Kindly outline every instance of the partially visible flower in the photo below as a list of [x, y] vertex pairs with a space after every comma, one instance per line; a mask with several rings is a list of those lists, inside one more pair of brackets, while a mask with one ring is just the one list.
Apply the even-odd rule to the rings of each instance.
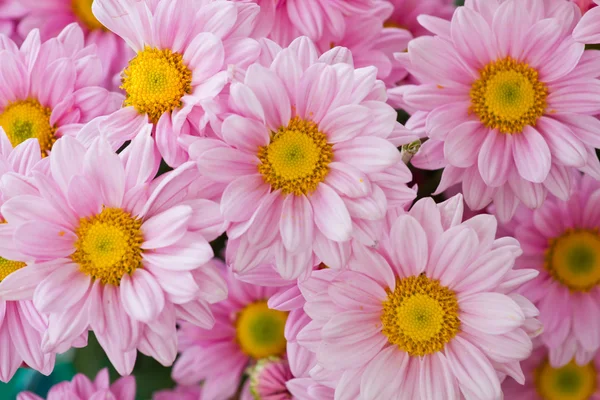
[[136, 53], [122, 73], [122, 88], [126, 94], [123, 108], [105, 118], [106, 128], [102, 133], [116, 150], [137, 131], [130, 127], [142, 125], [149, 121], [154, 125], [154, 135], [158, 149], [165, 162], [172, 167], [176, 167], [188, 160], [187, 146], [192, 137], [201, 136], [208, 122], [215, 117], [213, 111], [216, 99], [231, 79], [242, 71], [259, 56], [260, 50], [258, 43], [247, 35], [252, 29], [259, 10], [257, 6], [229, 1], [208, 0], [199, 2], [192, 0], [162, 0], [151, 2], [123, 0], [95, 0], [92, 6], [95, 17], [108, 29], [121, 37]]
[[[410, 42], [408, 52], [396, 56], [409, 64], [408, 69], [421, 84], [404, 86], [404, 101], [416, 109], [427, 113], [425, 128], [429, 139], [411, 161], [416, 167], [427, 169], [445, 167], [437, 193], [460, 182], [466, 201], [472, 210], [482, 209], [493, 201], [496, 206], [499, 219], [506, 221], [513, 215], [520, 202], [531, 208], [540, 207], [548, 191], [566, 200], [572, 169], [579, 169], [600, 179], [600, 164], [593, 148], [600, 147], [600, 122], [594, 115], [600, 113], [600, 60], [594, 52], [584, 52], [584, 45], [575, 41], [570, 34], [581, 13], [573, 3], [560, 0], [532, 0], [525, 11], [520, 0], [488, 0], [484, 9], [477, 7], [478, 2], [470, 2], [456, 10], [451, 21], [423, 17], [419, 20], [435, 33], [434, 37], [419, 37]], [[553, 7], [544, 7], [548, 1]]]
[[460, 195], [438, 205], [430, 198], [419, 200], [407, 214], [400, 215], [394, 223], [388, 237], [377, 250], [355, 246], [347, 271], [324, 270], [314, 272], [311, 277], [299, 285], [307, 301], [304, 310], [312, 320], [297, 335], [298, 343], [316, 353], [319, 372], [311, 371], [314, 378], [341, 375], [330, 387], [336, 390], [336, 398], [387, 399], [400, 393], [407, 399], [441, 398], [446, 399], [474, 398], [479, 399], [501, 399], [500, 376], [507, 374], [524, 383], [518, 364], [532, 353], [531, 336], [539, 333], [540, 325], [535, 318], [539, 311], [527, 300], [513, 291], [535, 275], [535, 271], [513, 271], [514, 260], [522, 253], [518, 241], [508, 238], [495, 239], [496, 221], [492, 215], [480, 215], [462, 223], [462, 199]]
[[204, 177], [226, 184], [221, 203], [224, 218], [232, 223], [227, 232], [229, 237], [240, 241], [232, 266], [238, 272], [250, 271], [271, 254], [275, 257], [278, 271], [284, 279], [294, 279], [308, 274], [314, 265], [321, 261], [333, 268], [339, 268], [344, 264], [351, 237], [372, 244], [377, 240], [371, 225], [383, 222], [388, 208], [402, 206], [414, 198], [414, 191], [405, 186], [411, 174], [403, 163], [397, 147], [404, 140], [411, 140], [410, 132], [396, 121], [396, 112], [385, 102], [385, 85], [376, 79], [376, 69], [372, 67], [354, 69], [349, 51], [343, 48], [335, 48], [318, 57], [317, 49], [308, 38], [302, 37], [293, 42], [288, 48], [276, 51], [267, 67], [255, 63], [248, 69], [244, 82], [232, 82], [230, 101], [232, 113], [223, 121], [221, 139], [199, 139], [190, 146], [190, 152]]
[[16, 27], [20, 19], [27, 13], [20, 0], [0, 0], [0, 34], [6, 35], [18, 42], [20, 42], [16, 34]]
[[539, 339], [549, 348], [550, 363], [556, 367], [562, 366], [574, 359], [581, 365], [588, 363], [600, 349], [600, 264], [600, 182], [590, 177], [575, 173], [573, 179], [574, 184], [571, 190], [571, 196], [566, 202], [550, 195], [541, 207], [535, 210], [520, 208], [511, 222], [502, 227], [507, 234], [517, 239], [522, 245], [524, 253], [517, 261], [517, 267], [539, 270], [539, 275], [520, 289], [521, 293], [536, 305], [540, 312], [539, 318], [545, 328]]
[[426, 35], [431, 35], [430, 31], [425, 28], [419, 23], [418, 18], [421, 15], [426, 15], [430, 17], [440, 18], [446, 20], [450, 20], [455, 9], [455, 0], [388, 0], [393, 5], [394, 11], [386, 21], [385, 26], [406, 29], [415, 37]]
[[126, 43], [116, 35], [106, 29], [96, 18], [92, 12], [92, 0], [14, 0], [27, 15], [18, 23], [18, 32], [24, 39], [32, 29], [39, 29], [43, 41], [57, 36], [68, 24], [77, 23], [83, 31], [86, 45], [96, 45], [97, 54], [102, 63], [102, 85], [109, 90], [113, 90], [117, 88], [120, 82], [114, 79], [116, 74], [123, 69], [131, 55]]
[[49, 170], [44, 173], [34, 171], [32, 177], [34, 187], [31, 193], [13, 197], [2, 205], [2, 214], [7, 222], [6, 227], [13, 230], [17, 250], [37, 261], [14, 272], [0, 283], [0, 297], [11, 300], [32, 299], [38, 309], [49, 316], [48, 329], [43, 337], [43, 351], [51, 351], [68, 346], [91, 328], [119, 374], [129, 374], [132, 370], [138, 349], [166, 366], [171, 365], [177, 353], [176, 317], [210, 329], [215, 320], [207, 304], [226, 298], [225, 282], [218, 276], [209, 262], [213, 255], [205, 231], [209, 231], [212, 239], [213, 219], [203, 219], [204, 212], [214, 213], [218, 206], [209, 200], [187, 196], [188, 185], [197, 177], [196, 165], [189, 163], [154, 180], [160, 161], [152, 140], [149, 125], [118, 156], [103, 139], [99, 138], [88, 149], [71, 137], [60, 138], [49, 158]]
[[580, 366], [573, 360], [560, 367], [553, 367], [550, 362], [546, 347], [540, 346], [530, 357], [521, 364], [525, 378], [525, 385], [519, 384], [509, 377], [503, 382], [502, 387], [505, 399], [518, 400], [547, 400], [551, 399], [578, 400], [596, 400], [600, 398], [600, 352], [592, 360]]
[[[135, 400], [136, 396], [136, 384], [134, 376], [120, 378], [111, 385], [110, 383], [108, 369], [106, 368], [98, 373], [93, 382], [83, 374], [78, 374], [70, 381], [60, 383], [53, 386], [49, 391], [46, 400], [97, 400], [101, 399], [122, 400]], [[17, 400], [44, 400], [41, 397], [31, 392], [22, 392], [17, 395]]]
[[188, 386], [183, 386], [178, 385], [174, 389], [164, 390], [158, 391], [153, 394], [152, 400], [202, 400], [201, 391], [200, 385]]
[[55, 38], [42, 42], [38, 30], [31, 31], [20, 48], [10, 39], [3, 40], [2, 62], [0, 66], [0, 125], [6, 133], [11, 143], [15, 146], [27, 139], [34, 138], [38, 140], [42, 156], [47, 156], [56, 140], [65, 135], [74, 136], [84, 124], [96, 117], [108, 114], [118, 109], [123, 97], [116, 93], [110, 92], [100, 86], [102, 68], [94, 47], [83, 47], [83, 32], [75, 23], [68, 26]]

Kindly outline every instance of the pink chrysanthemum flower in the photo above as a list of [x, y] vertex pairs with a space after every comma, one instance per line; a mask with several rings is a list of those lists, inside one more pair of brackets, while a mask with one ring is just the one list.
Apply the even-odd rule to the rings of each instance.
[[600, 113], [600, 81], [596, 79], [600, 72], [600, 62], [593, 52], [584, 54], [584, 45], [573, 40], [571, 32], [581, 13], [574, 3], [560, 0], [533, 0], [526, 9], [520, 0], [474, 0], [457, 9], [451, 22], [427, 16], [419, 17], [421, 23], [435, 33], [436, 37], [420, 37], [410, 43], [408, 53], [397, 54], [398, 58], [410, 64], [408, 68], [421, 84], [404, 87], [404, 101], [416, 109], [427, 112], [425, 128], [429, 139], [412, 161], [415, 166], [427, 169], [446, 165], [438, 193], [460, 181], [468, 206], [475, 211], [494, 201], [500, 220], [509, 220], [520, 201], [530, 208], [540, 207], [548, 191], [562, 198], [568, 197], [569, 169], [577, 168], [600, 178], [600, 163], [594, 152], [594, 147], [600, 147], [600, 122], [593, 115]]
[[[47, 375], [53, 370], [55, 357], [53, 353], [44, 354], [41, 349], [42, 338], [47, 326], [47, 317], [40, 314], [31, 301], [6, 301], [2, 299], [0, 303], [0, 341], [2, 348], [0, 355], [0, 381], [8, 382], [24, 361], [29, 366]], [[3, 167], [2, 175], [3, 187], [0, 203], [4, 202], [11, 196], [27, 190], [26, 178], [38, 164], [41, 159], [41, 154], [37, 141], [32, 139], [27, 140], [13, 148], [1, 127], [0, 129], [0, 162]], [[24, 267], [33, 259], [15, 250], [12, 239], [13, 235], [12, 229], [5, 224], [0, 224], [0, 282], [16, 271]]]
[[581, 10], [585, 13], [573, 31], [573, 35], [575, 39], [583, 43], [594, 44], [600, 43], [600, 28], [597, 26], [600, 21], [600, 7], [596, 7], [600, 2], [597, 0], [580, 0], [575, 2], [583, 9]]
[[389, 0], [393, 6], [394, 10], [390, 17], [386, 20], [385, 26], [406, 29], [415, 37], [427, 35], [431, 33], [419, 23], [417, 19], [418, 15], [427, 15], [447, 20], [451, 18], [455, 8], [455, 0]]
[[0, 124], [14, 146], [27, 139], [34, 138], [38, 140], [43, 157], [47, 155], [57, 138], [66, 135], [75, 135], [82, 125], [96, 117], [108, 114], [118, 109], [123, 96], [108, 91], [101, 86], [101, 66], [94, 47], [83, 47], [83, 32], [75, 23], [66, 27], [57, 37], [42, 43], [38, 31], [34, 30], [29, 34], [20, 48], [8, 38], [2, 39], [2, 61], [0, 65]]
[[521, 363], [525, 378], [525, 385], [520, 385], [512, 379], [508, 378], [503, 382], [502, 387], [505, 399], [516, 400], [596, 400], [600, 399], [600, 352], [592, 360], [584, 365], [579, 365], [573, 360], [561, 367], [556, 368], [551, 365], [547, 351], [543, 346], [533, 351], [531, 357]]
[[97, 53], [102, 65], [102, 85], [111, 91], [119, 86], [119, 80], [114, 78], [125, 66], [127, 61], [131, 56], [130, 51], [125, 42], [116, 35], [106, 29], [95, 17], [92, 12], [92, 0], [15, 0], [25, 12], [26, 16], [19, 22], [18, 31], [23, 38], [33, 29], [38, 28], [43, 41], [58, 35], [62, 29], [72, 23], [77, 23], [84, 32], [86, 45], [96, 44]]
[[396, 121], [396, 113], [385, 101], [385, 86], [377, 80], [375, 67], [355, 69], [351, 65], [352, 59], [347, 49], [334, 48], [318, 58], [316, 48], [307, 37], [296, 39], [288, 48], [276, 51], [267, 67], [255, 63], [249, 67], [244, 82], [232, 82], [230, 102], [233, 113], [222, 123], [222, 140], [201, 139], [190, 145], [190, 153], [197, 162], [203, 176], [227, 184], [220, 205], [225, 218], [232, 223], [227, 233], [229, 238], [240, 238], [239, 250], [231, 265], [239, 273], [254, 268], [269, 254], [274, 254], [279, 273], [288, 280], [308, 274], [315, 264], [314, 257], [334, 268], [340, 268], [353, 236], [373, 244], [377, 237], [367, 238], [370, 224], [382, 221], [389, 207], [401, 206], [414, 199], [414, 193], [405, 183], [410, 173], [402, 161], [395, 139], [410, 137], [405, 128]]
[[14, 40], [18, 40], [16, 33], [16, 27], [19, 20], [25, 15], [26, 11], [22, 4], [19, 0], [0, 0], [0, 33], [9, 36]]
[[600, 207], [597, 200], [600, 196], [600, 182], [590, 177], [576, 174], [570, 198], [567, 202], [550, 195], [538, 210], [519, 209], [511, 222], [503, 227], [506, 233], [516, 238], [522, 245], [524, 253], [517, 261], [517, 266], [523, 268], [533, 268], [539, 271], [538, 277], [522, 287], [520, 292], [535, 304], [540, 310], [539, 318], [545, 328], [540, 338], [544, 344], [550, 348], [550, 359], [553, 366], [561, 366], [575, 358], [579, 364], [588, 363], [600, 348]]
[[173, 362], [177, 354], [176, 317], [209, 329], [215, 321], [207, 304], [226, 298], [225, 283], [207, 262], [213, 257], [206, 230], [205, 208], [214, 213], [216, 203], [198, 197], [188, 198], [187, 189], [198, 175], [194, 163], [188, 163], [152, 182], [160, 162], [152, 141], [149, 123], [144, 132], [139, 133], [126, 150], [116, 155], [105, 140], [97, 139], [88, 150], [73, 138], [65, 137], [58, 140], [50, 156], [48, 173], [33, 172], [32, 178], [38, 193], [15, 196], [2, 205], [2, 214], [7, 222], [6, 226], [14, 230], [14, 241], [18, 250], [29, 257], [35, 258], [36, 262], [14, 272], [0, 283], [0, 297], [11, 300], [32, 299], [39, 311], [49, 315], [49, 325], [42, 344], [45, 351], [61, 348], [91, 329], [119, 373], [129, 375], [135, 362], [137, 349], [167, 366]]
[[107, 128], [105, 136], [117, 148], [136, 132], [128, 127], [151, 122], [155, 127], [154, 133], [158, 149], [165, 162], [172, 167], [177, 167], [188, 159], [186, 146], [191, 136], [199, 136], [213, 115], [215, 100], [233, 75], [244, 69], [257, 58], [261, 49], [256, 41], [248, 37], [259, 10], [256, 5], [214, 0], [162, 0], [151, 2], [123, 0], [95, 0], [92, 7], [95, 16], [104, 26], [124, 39], [136, 53], [122, 73], [122, 89], [127, 93], [123, 108], [105, 119]]
[[[278, 289], [273, 287], [263, 287], [242, 282], [236, 279], [231, 271], [222, 266], [221, 270], [228, 283], [229, 297], [225, 300], [210, 306], [217, 322], [212, 329], [203, 329], [188, 323], [181, 323], [179, 333], [179, 345], [181, 353], [173, 368], [173, 379], [180, 384], [191, 385], [203, 381], [201, 397], [205, 400], [216, 400], [228, 398], [234, 394], [240, 385], [242, 376], [247, 367], [253, 365], [259, 360], [264, 358], [288, 356], [299, 360], [310, 354], [298, 346], [295, 341], [287, 342], [288, 332], [295, 324], [288, 322], [299, 320], [292, 314], [300, 314], [302, 310], [297, 310], [290, 313], [270, 308], [267, 303], [269, 299]], [[299, 361], [303, 365], [307, 363]]]
[[[53, 386], [48, 393], [46, 400], [97, 400], [101, 399], [120, 400], [135, 400], [136, 396], [136, 384], [134, 376], [120, 378], [111, 385], [110, 383], [108, 369], [105, 368], [98, 373], [93, 382], [83, 374], [78, 374], [70, 381], [60, 383]], [[44, 400], [36, 394], [30, 392], [22, 392], [17, 396], [17, 400]]]
[[417, 202], [407, 214], [400, 215], [392, 226], [389, 238], [381, 243], [379, 251], [367, 248], [355, 248], [347, 271], [318, 270], [306, 281], [300, 284], [307, 302], [304, 309], [312, 320], [297, 336], [298, 342], [316, 353], [318, 364], [323, 370], [343, 374], [335, 386], [336, 398], [358, 398], [358, 390], [362, 399], [386, 399], [398, 394], [407, 399], [446, 398], [501, 399], [499, 374], [509, 374], [523, 384], [519, 363], [531, 354], [532, 344], [529, 334], [535, 334], [539, 327], [535, 319], [538, 310], [523, 297], [511, 292], [521, 283], [536, 275], [535, 271], [513, 271], [514, 260], [521, 252], [518, 242], [513, 239], [495, 239], [496, 221], [492, 215], [480, 215], [462, 223], [462, 197], [457, 196], [437, 206], [430, 197]]

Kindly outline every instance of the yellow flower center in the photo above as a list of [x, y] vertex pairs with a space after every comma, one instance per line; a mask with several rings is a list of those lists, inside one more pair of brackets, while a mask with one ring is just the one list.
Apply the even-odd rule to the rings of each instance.
[[287, 313], [269, 308], [266, 301], [259, 301], [250, 304], [240, 311], [237, 317], [236, 324], [236, 337], [242, 351], [249, 356], [258, 359], [274, 356], [280, 356], [286, 351], [286, 340], [284, 334], [284, 329], [288, 314]]
[[104, 26], [98, 21], [92, 12], [92, 4], [93, 0], [72, 0], [71, 3], [72, 9], [74, 13], [81, 23], [86, 26], [89, 30], [93, 30], [100, 29], [106, 30]]
[[470, 112], [475, 113], [486, 127], [508, 134], [519, 133], [528, 125], [535, 126], [537, 119], [542, 116], [545, 110], [548, 91], [546, 85], [538, 80], [538, 72], [527, 64], [508, 57], [489, 63], [480, 72], [480, 78], [473, 83], [470, 91], [471, 103]]
[[28, 139], [33, 138], [37, 139], [41, 149], [42, 157], [45, 157], [57, 139], [55, 135], [57, 128], [50, 125], [51, 108], [42, 106], [37, 100], [31, 99], [9, 103], [0, 116], [0, 125], [6, 133], [8, 138], [14, 147]]
[[563, 235], [549, 240], [549, 247], [546, 252], [545, 263], [545, 267], [552, 277], [566, 286], [573, 291], [585, 292], [590, 290], [600, 283], [600, 236], [597, 230], [575, 230], [569, 229]]
[[133, 106], [141, 114], [148, 115], [151, 122], [156, 123], [165, 112], [170, 112], [182, 106], [182, 96], [191, 93], [192, 71], [184, 64], [182, 55], [167, 49], [161, 50], [154, 48], [147, 47], [139, 52], [129, 63], [122, 75], [122, 88], [126, 93], [125, 106]]
[[141, 245], [143, 241], [143, 236], [141, 230], [142, 220], [133, 217], [127, 212], [118, 208], [104, 208], [101, 213], [88, 218], [81, 218], [76, 233], [78, 238], [75, 244], [76, 251], [71, 255], [72, 260], [79, 264], [81, 271], [90, 276], [95, 280], [99, 279], [103, 284], [110, 284], [118, 286], [122, 277], [126, 274], [131, 274], [138, 268], [142, 267]]
[[584, 400], [591, 399], [597, 388], [597, 375], [593, 362], [583, 366], [579, 366], [573, 361], [566, 365], [560, 368], [553, 368], [546, 359], [534, 372], [534, 379], [537, 391], [541, 398], [545, 400]]
[[0, 282], [13, 272], [26, 266], [26, 263], [17, 261], [8, 260], [0, 257]]
[[263, 175], [265, 181], [275, 190], [281, 189], [284, 194], [291, 194], [300, 195], [312, 192], [316, 189], [319, 183], [323, 182], [329, 171], [328, 165], [333, 159], [332, 145], [327, 142], [327, 136], [318, 130], [318, 126], [313, 122], [294, 117], [287, 127], [282, 127], [271, 135], [270, 144], [259, 148], [258, 157], [261, 162], [258, 167], [259, 172]]
[[423, 356], [443, 350], [445, 346], [459, 331], [460, 327], [458, 302], [454, 291], [440, 285], [439, 281], [431, 279], [423, 274], [397, 280], [394, 292], [388, 291], [388, 297], [383, 303], [383, 312], [381, 316], [383, 334], [387, 336], [389, 342], [396, 345], [411, 356]]

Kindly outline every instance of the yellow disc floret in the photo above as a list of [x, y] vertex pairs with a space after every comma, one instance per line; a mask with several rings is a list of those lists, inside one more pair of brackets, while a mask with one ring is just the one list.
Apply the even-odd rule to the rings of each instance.
[[71, 0], [71, 6], [74, 13], [81, 23], [86, 26], [90, 30], [105, 29], [103, 25], [98, 21], [92, 12], [92, 6], [93, 0]]
[[397, 280], [395, 290], [388, 292], [388, 298], [384, 301], [381, 319], [383, 327], [382, 331], [387, 337], [389, 342], [396, 345], [411, 356], [423, 356], [443, 350], [445, 346], [459, 331], [460, 327], [458, 303], [455, 292], [441, 285], [438, 280], [431, 279], [422, 274]]
[[259, 301], [250, 304], [240, 311], [237, 317], [236, 324], [236, 337], [242, 351], [255, 359], [259, 359], [274, 356], [281, 356], [285, 351], [287, 343], [284, 334], [285, 325], [288, 313], [268, 308], [267, 301]]
[[147, 47], [139, 52], [129, 63], [122, 76], [122, 88], [126, 93], [125, 106], [132, 106], [141, 114], [147, 115], [151, 122], [156, 123], [165, 112], [170, 112], [182, 106], [182, 96], [191, 93], [192, 74], [189, 68], [184, 64], [182, 55], [167, 49], [161, 50], [154, 48]]
[[132, 217], [128, 212], [118, 208], [104, 208], [101, 213], [88, 218], [81, 218], [76, 233], [78, 238], [75, 244], [76, 251], [70, 256], [74, 262], [78, 263], [82, 272], [90, 276], [95, 280], [99, 279], [104, 284], [119, 285], [122, 277], [126, 274], [131, 274], [138, 268], [142, 268], [142, 252], [140, 247], [143, 241], [143, 236], [141, 231], [142, 219]]
[[573, 291], [586, 292], [597, 286], [600, 282], [600, 236], [597, 230], [578, 229], [578, 230], [569, 229], [560, 236], [549, 241], [549, 247], [546, 252], [545, 263], [545, 267], [552, 277], [566, 286]]
[[537, 391], [540, 397], [545, 400], [586, 400], [591, 399], [597, 388], [597, 374], [593, 362], [583, 366], [579, 366], [573, 361], [563, 367], [557, 368], [553, 368], [546, 359], [534, 372], [534, 379]]
[[6, 133], [8, 138], [14, 147], [28, 139], [33, 138], [37, 139], [39, 143], [43, 157], [47, 156], [57, 138], [55, 135], [57, 128], [50, 125], [51, 109], [43, 106], [36, 100], [32, 99], [10, 102], [0, 115], [0, 125]]
[[318, 130], [318, 126], [314, 122], [301, 119], [297, 117], [291, 120], [287, 127], [282, 127], [276, 132], [272, 134], [270, 144], [259, 149], [258, 156], [261, 162], [258, 167], [266, 182], [270, 184], [273, 190], [281, 189], [284, 194], [291, 194], [300, 195], [312, 192], [316, 189], [319, 183], [323, 182], [329, 171], [328, 165], [333, 159], [332, 145], [327, 142], [327, 136]]
[[26, 263], [17, 261], [8, 260], [1, 257], [0, 258], [0, 282], [13, 272], [26, 266]]
[[535, 126], [537, 119], [542, 116], [546, 108], [546, 101], [548, 90], [545, 84], [538, 79], [538, 72], [525, 63], [507, 57], [490, 63], [480, 71], [480, 78], [473, 83], [470, 91], [471, 103], [470, 111], [476, 114], [484, 125], [492, 129], [497, 129], [502, 133], [510, 134], [522, 132], [526, 125]]

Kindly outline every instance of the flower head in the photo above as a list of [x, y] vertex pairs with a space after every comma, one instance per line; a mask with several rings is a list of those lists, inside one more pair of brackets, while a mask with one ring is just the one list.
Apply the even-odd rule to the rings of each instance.
[[208, 262], [214, 254], [207, 240], [213, 222], [202, 219], [202, 210], [216, 207], [216, 203], [196, 197], [190, 199], [187, 195], [189, 185], [197, 175], [194, 164], [188, 163], [150, 183], [157, 171], [160, 161], [149, 133], [151, 128], [148, 124], [145, 131], [138, 134], [129, 147], [117, 155], [103, 139], [97, 139], [88, 150], [74, 138], [65, 137], [58, 140], [49, 160], [49, 172], [32, 172], [33, 189], [30, 193], [12, 197], [1, 206], [7, 229], [12, 229], [16, 249], [36, 261], [12, 273], [0, 283], [0, 296], [12, 300], [32, 299], [38, 309], [49, 316], [48, 329], [44, 336], [42, 346], [45, 352], [67, 347], [91, 328], [117, 370], [122, 374], [130, 374], [138, 350], [169, 366], [176, 356], [176, 317], [209, 328], [215, 322], [207, 304], [223, 299], [227, 295], [224, 283]]
[[523, 297], [514, 293], [515, 288], [535, 274], [534, 270], [518, 274], [512, 270], [515, 259], [521, 252], [517, 241], [505, 239], [495, 239], [496, 223], [494, 216], [480, 215], [462, 223], [462, 198], [458, 196], [436, 206], [432, 199], [423, 199], [416, 203], [409, 212], [398, 217], [378, 250], [355, 246], [347, 271], [319, 270], [300, 286], [307, 301], [304, 309], [312, 320], [297, 336], [299, 344], [315, 352], [322, 376], [339, 374], [339, 379], [330, 386], [336, 390], [336, 396], [369, 399], [389, 398], [395, 393], [405, 393], [406, 398], [423, 398], [437, 394], [448, 400], [468, 397], [494, 400], [501, 397], [499, 373], [509, 374], [522, 383], [517, 363], [528, 357], [532, 348], [530, 336], [538, 333], [539, 325], [534, 318], [537, 314], [536, 308]]
[[96, 0], [92, 7], [95, 16], [105, 27], [119, 36], [135, 51], [135, 55], [128, 63], [121, 75], [121, 88], [127, 93], [122, 109], [106, 118], [107, 129], [101, 132], [117, 148], [130, 138], [134, 131], [129, 126], [138, 126], [149, 121], [155, 126], [154, 133], [159, 152], [168, 165], [175, 168], [185, 162], [188, 157], [186, 146], [191, 136], [200, 136], [209, 121], [214, 118], [215, 100], [233, 76], [239, 74], [259, 56], [260, 48], [256, 41], [248, 37], [248, 33], [253, 29], [258, 7], [254, 5], [214, 0], [162, 0], [152, 3], [123, 0]]
[[574, 183], [569, 200], [565, 201], [550, 195], [538, 210], [520, 208], [512, 221], [502, 227], [504, 231], [519, 240], [525, 253], [516, 261], [519, 268], [532, 268], [539, 271], [538, 277], [524, 285], [520, 292], [537, 306], [541, 312], [539, 318], [545, 328], [539, 339], [549, 348], [550, 362], [555, 367], [563, 366], [574, 358], [581, 365], [588, 363], [600, 348], [600, 337], [596, 334], [600, 328], [600, 220], [596, 211], [598, 207], [596, 200], [600, 194], [600, 183], [591, 177], [575, 174], [573, 178]]
[[[472, 210], [479, 210], [494, 200], [500, 220], [509, 220], [520, 201], [530, 208], [540, 207], [548, 191], [566, 199], [570, 182], [570, 169], [579, 169], [600, 178], [600, 164], [594, 152], [599, 143], [600, 122], [593, 116], [600, 112], [600, 101], [594, 101], [600, 93], [599, 73], [588, 66], [598, 62], [593, 54], [584, 53], [584, 46], [574, 40], [571, 34], [580, 14], [572, 2], [536, 0], [531, 2], [529, 9], [523, 10], [521, 2], [513, 0], [503, 1], [491, 0], [483, 11], [472, 3], [457, 9], [451, 21], [436, 20], [425, 16], [418, 19], [437, 36], [417, 38], [409, 44], [408, 53], [397, 54], [397, 58], [410, 64], [408, 69], [421, 84], [403, 87], [404, 101], [412, 107], [426, 113], [425, 131], [429, 139], [412, 161], [415, 166], [427, 169], [445, 168], [438, 193], [456, 183], [461, 183], [466, 202]], [[582, 103], [573, 99], [590, 99]]]
[[411, 136], [396, 120], [396, 113], [385, 101], [385, 89], [382, 82], [377, 80], [374, 67], [354, 69], [347, 49], [335, 48], [318, 58], [316, 48], [306, 37], [295, 40], [288, 48], [276, 52], [267, 67], [257, 64], [249, 66], [244, 82], [234, 82], [231, 86], [230, 105], [232, 112], [222, 123], [222, 137], [218, 139], [201, 139], [190, 145], [190, 153], [197, 162], [202, 175], [217, 182], [227, 183], [220, 203], [225, 219], [232, 222], [228, 232], [229, 238], [240, 239], [237, 255], [231, 262], [237, 272], [249, 271], [269, 255], [274, 255], [279, 273], [287, 280], [308, 274], [314, 265], [321, 261], [334, 268], [342, 266], [349, 253], [350, 239], [354, 237], [373, 245], [377, 239], [370, 225], [383, 222], [388, 207], [401, 207], [413, 200], [415, 192], [406, 186], [411, 177], [396, 147], [404, 139]]

